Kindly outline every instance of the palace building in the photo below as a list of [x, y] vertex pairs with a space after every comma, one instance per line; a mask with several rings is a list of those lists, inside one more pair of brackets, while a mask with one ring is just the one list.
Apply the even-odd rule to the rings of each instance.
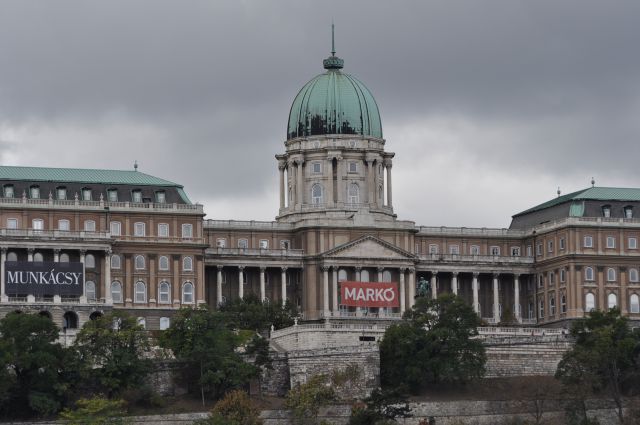
[[168, 328], [173, 312], [182, 307], [206, 304], [213, 306], [251, 294], [271, 303], [291, 302], [299, 306], [305, 320], [397, 320], [414, 302], [419, 287], [431, 296], [449, 292], [459, 295], [488, 323], [515, 322], [528, 325], [561, 326], [591, 310], [617, 307], [632, 319], [640, 319], [639, 236], [640, 189], [592, 187], [562, 196], [514, 215], [509, 229], [424, 226], [398, 219], [393, 206], [392, 174], [394, 153], [387, 150], [377, 103], [365, 84], [343, 71], [344, 61], [333, 54], [323, 62], [325, 71], [308, 82], [292, 101], [283, 152], [275, 156], [279, 174], [279, 210], [274, 222], [204, 219], [203, 207], [190, 201], [181, 185], [136, 171], [20, 167], [0, 166], [0, 235], [1, 264], [0, 315], [17, 310], [46, 314], [69, 333], [93, 317], [113, 309], [127, 310], [149, 329]]

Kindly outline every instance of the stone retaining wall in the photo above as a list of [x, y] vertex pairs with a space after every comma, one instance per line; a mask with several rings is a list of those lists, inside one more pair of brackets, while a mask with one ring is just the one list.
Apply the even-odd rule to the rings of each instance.
[[560, 361], [564, 353], [571, 348], [571, 342], [564, 340], [559, 341], [512, 344], [507, 343], [499, 344], [489, 344], [485, 345], [487, 355], [486, 372], [486, 377], [506, 377], [529, 376], [544, 375], [553, 376]]

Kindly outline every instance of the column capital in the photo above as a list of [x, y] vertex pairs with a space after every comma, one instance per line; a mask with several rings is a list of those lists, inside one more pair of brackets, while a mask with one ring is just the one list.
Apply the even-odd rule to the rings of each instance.
[[5, 247], [1, 247], [3, 248], [0, 248], [0, 252], [3, 254], [6, 254], [8, 250], [9, 249]]
[[407, 268], [407, 271], [411, 274], [415, 273], [416, 269], [412, 267], [408, 267], [410, 268]]
[[279, 160], [278, 163], [278, 168], [281, 172], [282, 171], [287, 167], [287, 162], [284, 160]]
[[294, 161], [297, 166], [303, 165], [305, 162], [304, 158], [295, 158]]
[[354, 269], [359, 272], [360, 271], [362, 270], [362, 267], [360, 266], [355, 266]]
[[474, 278], [478, 278], [480, 273], [481, 272], [474, 272], [472, 273]]
[[386, 267], [378, 266], [377, 269], [378, 272], [383, 272], [385, 268]]
[[493, 274], [492, 275], [494, 279], [500, 278], [499, 277], [501, 273], [496, 271], [495, 271], [491, 273]]
[[105, 248], [105, 256], [109, 257], [110, 256], [114, 253], [113, 252], [111, 248], [107, 248], [106, 250]]
[[223, 265], [217, 265], [216, 267], [218, 271], [222, 271], [224, 267]]
[[282, 272], [286, 272], [288, 268], [287, 266], [281, 266], [281, 270]]
[[459, 273], [458, 271], [453, 271], [452, 274], [454, 277], [457, 277]]
[[78, 250], [81, 255], [85, 255], [87, 251], [86, 249], [82, 249]]
[[518, 279], [521, 275], [521, 273], [513, 273], [514, 278]]
[[245, 267], [246, 266], [240, 265], [237, 266], [240, 271], [243, 271]]
[[264, 273], [267, 267], [263, 265], [260, 265], [259, 268], [260, 272], [263, 273]]
[[433, 276], [437, 276], [438, 272], [437, 270], [432, 270], [431, 273]]
[[326, 265], [322, 265], [321, 268], [323, 272], [328, 272], [330, 268], [330, 266]]
[[27, 250], [29, 254], [33, 254], [35, 250], [35, 248], [28, 248]]
[[390, 159], [385, 158], [383, 161], [383, 165], [388, 169], [391, 169], [393, 165], [392, 162], [392, 160]]

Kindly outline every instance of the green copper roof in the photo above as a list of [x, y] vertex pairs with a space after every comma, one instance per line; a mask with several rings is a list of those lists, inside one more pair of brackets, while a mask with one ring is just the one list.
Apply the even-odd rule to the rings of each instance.
[[[560, 196], [514, 215], [517, 216], [555, 206], [570, 201], [594, 200], [609, 201], [640, 201], [640, 188], [619, 188], [597, 187], [592, 187]], [[581, 216], [585, 207], [582, 205], [582, 211], [575, 201], [571, 210], [577, 216]]]
[[107, 184], [122, 184], [146, 186], [167, 186], [182, 187], [181, 185], [137, 171], [107, 170], [95, 169], [55, 168], [8, 166], [0, 166], [0, 180], [42, 181]]
[[336, 134], [352, 134], [382, 138], [382, 130], [379, 110], [374, 98], [366, 86], [354, 77], [341, 71], [344, 62], [332, 52], [332, 56], [324, 60], [324, 66], [327, 71], [310, 80], [299, 92], [294, 100], [290, 111], [287, 134], [287, 139], [317, 135]]

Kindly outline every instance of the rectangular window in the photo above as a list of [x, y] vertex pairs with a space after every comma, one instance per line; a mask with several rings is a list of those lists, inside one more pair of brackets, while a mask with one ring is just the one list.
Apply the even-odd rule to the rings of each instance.
[[434, 244], [430, 244], [429, 247], [429, 254], [438, 254], [438, 245]]
[[527, 255], [528, 257], [532, 257], [533, 255], [533, 249], [531, 245], [528, 245], [527, 248]]
[[162, 203], [162, 204], [166, 203], [166, 195], [164, 191], [158, 191], [155, 193], [156, 199], [156, 203]]
[[548, 277], [550, 286], [555, 284], [555, 273], [553, 271], [549, 271], [551, 272], [548, 272]]
[[542, 288], [543, 287], [543, 283], [544, 279], [542, 274], [538, 274], [538, 288]]
[[110, 232], [112, 236], [120, 236], [121, 234], [121, 223], [117, 221], [114, 221], [110, 222]]
[[261, 249], [268, 249], [269, 243], [268, 243], [269, 241], [265, 239], [263, 239], [259, 241], [260, 250]]
[[136, 190], [132, 191], [132, 202], [135, 203], [141, 203], [142, 201], [142, 192], [139, 190]]
[[83, 188], [81, 192], [82, 194], [82, 200], [85, 201], [91, 201], [92, 199], [92, 193], [91, 189], [87, 188]]
[[290, 241], [288, 240], [281, 240], [280, 243], [280, 248], [283, 249], [290, 249]]
[[457, 245], [450, 245], [449, 248], [449, 253], [453, 255], [458, 255], [459, 253], [459, 246]]
[[34, 186], [30, 187], [30, 198], [33, 199], [39, 199], [40, 197], [40, 190], [38, 186]]
[[33, 219], [32, 222], [32, 226], [33, 230], [43, 230], [44, 228], [44, 221], [41, 219]]
[[159, 223], [158, 226], [158, 237], [164, 238], [169, 237], [169, 225], [166, 223]]
[[520, 247], [511, 247], [511, 256], [518, 257], [520, 256]]
[[583, 237], [583, 247], [588, 248], [592, 248], [593, 246], [593, 237], [589, 235]]
[[86, 220], [84, 223], [84, 230], [88, 232], [95, 232], [96, 230], [96, 222], [92, 220]]
[[629, 219], [633, 218], [633, 208], [630, 206], [626, 207], [624, 209], [625, 218], [627, 219]]
[[226, 248], [226, 239], [224, 238], [218, 238], [216, 241], [216, 246], [219, 248]]
[[182, 229], [182, 238], [192, 238], [193, 236], [193, 228], [192, 224], [187, 223], [183, 223], [181, 227]]
[[118, 202], [118, 193], [116, 189], [111, 189], [107, 191], [107, 197], [109, 202]]
[[608, 206], [602, 207], [603, 217], [608, 218], [612, 217], [611, 216], [611, 208]]
[[13, 198], [14, 196], [14, 186], [12, 185], [5, 185], [4, 188], [4, 197], [9, 198]]
[[248, 247], [248, 240], [246, 239], [239, 239], [238, 242], [238, 248], [243, 249], [247, 249]]
[[554, 244], [553, 241], [548, 241], [548, 251], [549, 253], [553, 253]]
[[491, 246], [490, 249], [490, 254], [494, 256], [499, 256], [500, 254], [500, 247], [496, 246]]
[[56, 195], [58, 200], [65, 200], [67, 196], [67, 192], [65, 187], [58, 187], [56, 190]]
[[608, 236], [606, 239], [606, 247], [609, 248], [615, 248], [615, 237], [611, 236]]
[[15, 218], [7, 218], [7, 228], [10, 229], [17, 229], [18, 227], [18, 220]]
[[542, 254], [542, 244], [540, 243], [538, 244], [537, 245], [536, 250], [536, 254], [539, 256], [543, 255]]
[[139, 237], [144, 237], [146, 236], [145, 223], [143, 222], [138, 222], [134, 223], [134, 236]]
[[357, 173], [357, 163], [355, 162], [349, 162], [349, 166], [348, 171], [350, 173]]
[[321, 162], [313, 162], [312, 165], [312, 169], [314, 174], [318, 174], [322, 172]]
[[566, 281], [566, 274], [565, 269], [560, 269], [560, 282], [563, 283]]
[[628, 249], [637, 249], [637, 238], [635, 237], [629, 237], [628, 240]]
[[70, 221], [65, 219], [60, 219], [62, 220], [58, 220], [58, 230], [63, 231], [69, 231], [70, 229]]
[[564, 250], [565, 248], [565, 240], [564, 238], [560, 238], [559, 243], [559, 248], [560, 250]]
[[473, 255], [480, 255], [480, 247], [476, 245], [472, 245], [470, 248], [470, 254]]

